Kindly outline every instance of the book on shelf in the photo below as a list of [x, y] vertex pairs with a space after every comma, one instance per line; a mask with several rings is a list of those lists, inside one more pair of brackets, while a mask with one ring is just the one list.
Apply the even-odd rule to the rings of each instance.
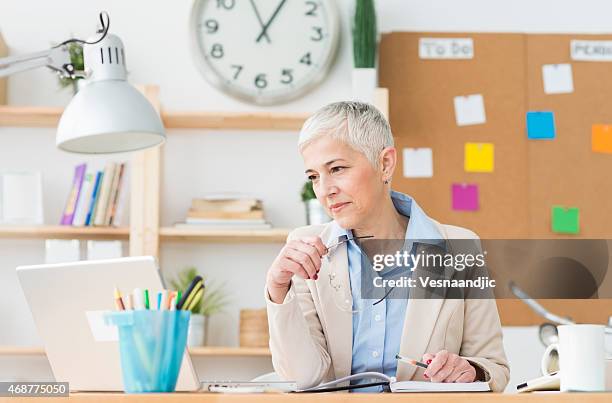
[[101, 170], [96, 173], [96, 178], [93, 186], [91, 199], [86, 217], [85, 226], [90, 226], [92, 223], [96, 204], [98, 197], [99, 191], [104, 174]]
[[228, 211], [202, 211], [190, 209], [188, 212], [187, 217], [189, 219], [228, 219], [233, 220], [237, 219], [241, 220], [260, 219], [264, 219], [264, 214], [263, 210], [239, 211], [232, 212]]
[[125, 163], [120, 163], [117, 167], [111, 188], [107, 210], [106, 214], [105, 223], [109, 227], [113, 221], [113, 217], [116, 213], [117, 206], [116, 205], [118, 201], [119, 196], [119, 192], [121, 188], [125, 167]]
[[117, 227], [127, 225], [129, 214], [130, 181], [130, 177], [128, 171], [128, 167], [127, 163], [123, 163], [123, 169], [120, 180], [118, 193], [116, 198], [116, 202], [113, 208], [113, 212], [110, 225]]
[[212, 193], [207, 193], [203, 195], [198, 200], [214, 201], [233, 200], [246, 200], [251, 199], [258, 200], [254, 195], [241, 192], [210, 192]]
[[209, 219], [191, 218], [187, 218], [185, 222], [186, 224], [201, 225], [229, 226], [248, 225], [264, 225], [268, 223], [263, 219]]
[[81, 227], [85, 225], [86, 220], [89, 207], [91, 203], [91, 199], [96, 177], [96, 171], [87, 170], [82, 183], [80, 193], [77, 204], [72, 225]]
[[191, 210], [201, 212], [243, 212], [263, 210], [263, 204], [261, 200], [251, 198], [235, 199], [214, 199], [210, 200], [205, 198], [193, 199], [192, 202]]
[[99, 199], [97, 203], [94, 215], [93, 225], [98, 226], [105, 226], [106, 213], [112, 185], [114, 179], [116, 168], [116, 164], [113, 162], [108, 162], [104, 170], [104, 174], [102, 183], [99, 194]]
[[92, 168], [87, 170], [87, 164], [82, 164], [76, 167], [72, 186], [66, 207], [62, 216], [62, 225], [83, 226], [121, 226], [124, 220], [124, 208], [123, 204], [127, 203], [129, 191], [126, 163], [108, 163], [103, 171], [98, 171]]
[[237, 229], [252, 230], [261, 230], [270, 229], [271, 225], [265, 221], [263, 205], [262, 201], [256, 198], [236, 193], [223, 193], [219, 194], [210, 194], [200, 198], [193, 199], [185, 221], [184, 223], [177, 223], [174, 227], [181, 228], [196, 228], [202, 230], [233, 230]]
[[80, 194], [85, 174], [86, 168], [86, 164], [81, 164], [75, 167], [72, 185], [65, 207], [61, 220], [60, 225], [72, 225]]
[[272, 228], [272, 225], [269, 223], [257, 224], [229, 224], [225, 223], [221, 224], [204, 224], [190, 223], [184, 222], [182, 223], [176, 223], [173, 227], [180, 229], [210, 231], [218, 231], [241, 230], [268, 230]]
[[110, 226], [111, 217], [113, 206], [118, 189], [119, 179], [121, 172], [121, 163], [115, 166], [112, 182], [110, 186], [108, 200], [107, 205], [105, 210], [104, 219], [102, 225], [106, 226]]

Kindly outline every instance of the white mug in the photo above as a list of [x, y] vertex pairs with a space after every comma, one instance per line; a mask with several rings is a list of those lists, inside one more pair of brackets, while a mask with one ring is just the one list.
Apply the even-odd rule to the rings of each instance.
[[[578, 325], [558, 325], [559, 337], [559, 343], [549, 345], [546, 350], [542, 359], [541, 370], [544, 375], [559, 369], [560, 375], [561, 391], [605, 391], [605, 371], [604, 326], [600, 325], [576, 324]], [[557, 366], [555, 362], [555, 350], [558, 354], [559, 360]]]

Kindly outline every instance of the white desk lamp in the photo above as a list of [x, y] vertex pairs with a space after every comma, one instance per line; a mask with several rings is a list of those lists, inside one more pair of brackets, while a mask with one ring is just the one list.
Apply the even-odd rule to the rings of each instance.
[[[73, 98], [62, 114], [57, 131], [56, 144], [60, 149], [70, 152], [89, 154], [101, 154], [133, 151], [152, 147], [164, 142], [166, 137], [163, 125], [157, 112], [145, 97], [126, 81], [126, 61], [123, 43], [116, 35], [108, 34], [109, 22], [108, 15], [104, 12], [99, 14], [102, 25], [101, 36], [98, 40], [88, 40], [70, 39], [49, 50], [25, 55], [0, 58], [0, 77], [35, 68], [45, 66], [68, 78], [82, 77], [87, 78], [87, 84]], [[83, 46], [85, 71], [77, 73], [71, 63], [67, 43], [80, 42]]]

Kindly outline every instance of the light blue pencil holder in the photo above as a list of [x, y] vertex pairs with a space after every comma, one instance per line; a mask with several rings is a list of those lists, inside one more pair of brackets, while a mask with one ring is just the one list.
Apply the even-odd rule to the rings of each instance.
[[183, 310], [168, 311], [148, 310], [110, 312], [105, 315], [106, 323], [118, 327], [122, 375], [125, 393], [174, 392], [186, 345], [188, 328], [191, 312]]

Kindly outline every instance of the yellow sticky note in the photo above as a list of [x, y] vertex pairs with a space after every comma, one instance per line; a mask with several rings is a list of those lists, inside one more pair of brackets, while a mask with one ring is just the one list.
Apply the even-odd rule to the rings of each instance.
[[607, 153], [612, 153], [612, 126], [608, 125], [592, 125], [592, 149], [594, 152]]
[[494, 143], [465, 143], [465, 154], [464, 167], [466, 172], [493, 172], [494, 168]]

